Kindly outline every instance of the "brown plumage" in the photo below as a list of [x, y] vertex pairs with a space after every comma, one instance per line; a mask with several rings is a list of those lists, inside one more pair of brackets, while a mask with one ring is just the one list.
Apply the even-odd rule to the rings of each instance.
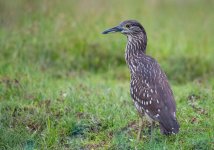
[[134, 20], [128, 20], [123, 22], [118, 26], [107, 30], [102, 33], [105, 34], [112, 32], [120, 32], [127, 36], [128, 41], [126, 47], [125, 56], [126, 62], [130, 70], [131, 77], [130, 92], [134, 102], [135, 106], [142, 118], [144, 112], [148, 116], [153, 120], [159, 122], [160, 126], [161, 132], [166, 135], [179, 133], [179, 125], [176, 119], [176, 107], [174, 97], [166, 76], [155, 59], [145, 54], [146, 50], [147, 42], [147, 36], [145, 31], [142, 25], [138, 22]]

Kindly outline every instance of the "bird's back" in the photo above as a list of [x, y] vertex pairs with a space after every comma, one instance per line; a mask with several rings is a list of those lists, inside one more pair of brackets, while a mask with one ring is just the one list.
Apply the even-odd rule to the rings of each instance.
[[167, 78], [165, 74], [160, 67], [156, 60], [151, 57], [144, 54], [141, 54], [134, 58], [133, 56], [131, 64], [136, 67], [133, 67], [133, 69], [130, 69], [131, 73], [131, 95], [135, 102], [135, 106], [137, 107], [138, 111], [142, 111], [139, 109], [143, 109], [147, 115], [151, 117], [154, 120], [158, 121], [160, 124], [160, 126], [162, 133], [166, 134], [177, 133], [179, 130], [179, 126], [176, 120], [176, 108], [173, 94], [168, 82]]

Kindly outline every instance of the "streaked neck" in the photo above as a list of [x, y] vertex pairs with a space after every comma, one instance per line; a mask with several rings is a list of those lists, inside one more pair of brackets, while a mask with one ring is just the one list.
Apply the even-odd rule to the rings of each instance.
[[135, 57], [139, 57], [137, 56], [144, 55], [146, 53], [147, 39], [146, 35], [144, 34], [140, 34], [136, 35], [129, 35], [127, 38], [128, 42], [127, 40], [126, 51], [126, 59], [125, 57], [127, 64], [130, 60], [131, 59]]

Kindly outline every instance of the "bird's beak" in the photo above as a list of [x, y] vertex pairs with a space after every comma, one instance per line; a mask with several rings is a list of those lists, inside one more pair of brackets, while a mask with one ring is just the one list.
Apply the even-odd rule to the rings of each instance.
[[123, 31], [123, 28], [121, 26], [117, 26], [106, 30], [102, 32], [102, 34], [106, 34], [110, 33], [119, 32]]

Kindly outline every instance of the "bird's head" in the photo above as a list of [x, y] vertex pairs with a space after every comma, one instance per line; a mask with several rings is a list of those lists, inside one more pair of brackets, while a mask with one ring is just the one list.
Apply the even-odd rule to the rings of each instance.
[[135, 36], [140, 34], [141, 36], [142, 34], [146, 35], [145, 31], [143, 27], [138, 21], [134, 20], [128, 20], [124, 21], [117, 26], [106, 30], [103, 32], [101, 33], [105, 34], [117, 32], [119, 32], [125, 35], [130, 36]]

